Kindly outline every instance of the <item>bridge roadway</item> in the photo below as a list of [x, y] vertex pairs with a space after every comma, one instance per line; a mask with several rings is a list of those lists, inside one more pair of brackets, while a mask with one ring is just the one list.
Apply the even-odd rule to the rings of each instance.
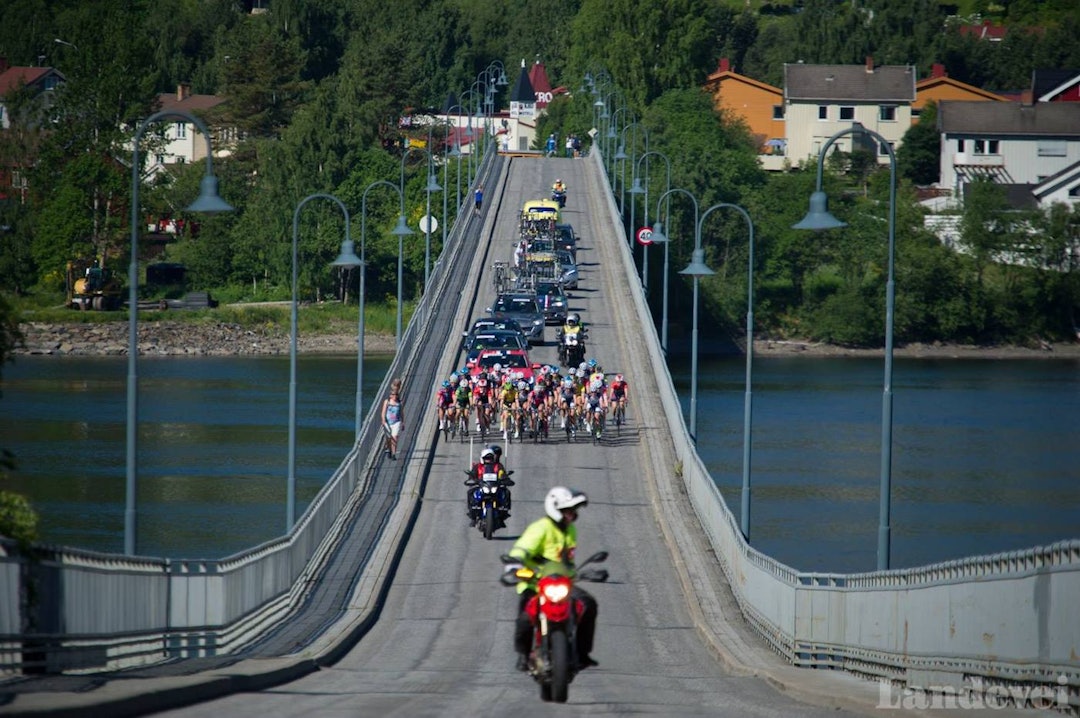
[[[295, 658], [337, 654], [342, 637], [356, 626], [341, 621], [315, 641], [297, 641], [299, 652], [277, 658], [249, 658], [200, 674], [175, 675], [150, 682], [117, 680], [26, 706], [26, 715], [130, 715], [220, 695], [222, 681], [233, 687], [265, 686], [307, 673], [298, 679], [161, 713], [167, 716], [283, 716], [589, 714], [752, 716], [870, 714], [878, 703], [878, 686], [843, 673], [795, 669], [770, 651], [742, 619], [677, 477], [674, 444], [649, 418], [660, 415], [659, 388], [628, 300], [636, 290], [599, 160], [504, 158], [501, 181], [487, 185], [488, 211], [474, 261], [482, 276], [463, 291], [456, 324], [463, 330], [493, 299], [488, 267], [493, 259], [509, 259], [521, 203], [544, 194], [557, 175], [569, 184], [569, 202], [564, 215], [580, 236], [581, 288], [571, 293], [571, 306], [590, 326], [590, 351], [609, 372], [624, 372], [631, 384], [629, 423], [617, 437], [610, 431], [599, 448], [587, 442], [569, 444], [555, 431], [550, 444], [508, 444], [505, 455], [515, 478], [513, 517], [491, 542], [465, 522], [463, 471], [479, 452], [476, 444], [436, 441], [431, 387], [409, 387], [406, 419], [410, 457], [404, 463], [406, 494], [415, 485], [422, 504], [413, 525], [386, 526], [384, 537], [408, 533], [399, 565], [390, 569], [390, 586], [369, 630], [335, 662], [308, 673]], [[579, 521], [580, 556], [602, 549], [610, 551], [608, 584], [588, 584], [600, 605], [595, 656], [601, 665], [581, 673], [571, 686], [568, 705], [543, 707], [535, 683], [513, 669], [512, 633], [517, 594], [499, 584], [500, 559], [527, 523], [542, 514], [543, 494], [557, 482], [582, 488], [591, 498]], [[358, 580], [350, 607], [360, 613], [377, 601], [364, 592], [368, 573]], [[461, 361], [456, 345], [440, 348], [440, 379]], [[548, 327], [548, 345], [533, 350], [534, 359], [555, 364], [554, 328]], [[94, 693], [112, 692], [111, 702], [95, 704]], [[375, 549], [372, 563], [391, 566]]]
[[[234, 695], [162, 714], [180, 716], [510, 715], [541, 710], [536, 684], [513, 669], [512, 633], [517, 594], [496, 582], [501, 568], [498, 556], [507, 551], [526, 524], [542, 514], [542, 499], [550, 485], [566, 483], [587, 491], [591, 501], [579, 520], [579, 555], [609, 549], [610, 583], [589, 585], [600, 606], [595, 655], [601, 666], [581, 673], [570, 687], [570, 703], [585, 713], [634, 713], [749, 716], [836, 715], [836, 709], [815, 706], [871, 707], [868, 684], [850, 678], [791, 669], [767, 651], [743, 624], [715, 566], [710, 569], [702, 537], [695, 535], [688, 504], [673, 482], [675, 461], [670, 444], [648, 421], [659, 409], [652, 372], [635, 348], [641, 330], [626, 323], [629, 286], [598, 163], [593, 160], [512, 158], [504, 162], [503, 186], [486, 188], [489, 200], [500, 204], [489, 214], [480, 242], [491, 241], [474, 305], [458, 317], [462, 328], [483, 313], [493, 297], [488, 272], [493, 259], [509, 259], [521, 203], [542, 195], [557, 175], [568, 183], [570, 198], [564, 217], [580, 235], [581, 288], [571, 293], [571, 306], [590, 326], [590, 351], [608, 371], [625, 372], [631, 384], [630, 422], [618, 437], [611, 431], [600, 448], [586, 442], [569, 444], [555, 431], [549, 444], [514, 443], [505, 447], [506, 462], [515, 473], [513, 517], [491, 542], [465, 522], [463, 470], [477, 456], [479, 445], [438, 441], [422, 491], [422, 506], [376, 624], [339, 662], [293, 682], [256, 693]], [[408, 409], [408, 430], [426, 438], [436, 430], [432, 410], [414, 403]], [[547, 328], [547, 345], [533, 349], [533, 359], [556, 364], [553, 327]], [[448, 347], [442, 358], [444, 375], [461, 360], [455, 347]], [[418, 471], [426, 462], [426, 440], [419, 440], [411, 461]], [[673, 554], [676, 532], [691, 547]], [[844, 703], [843, 693], [861, 694], [864, 701]], [[843, 691], [834, 683], [814, 686], [818, 677], [840, 681]], [[778, 684], [793, 690], [792, 696], [775, 689]], [[695, 590], [709, 593], [703, 600], [692, 596]]]

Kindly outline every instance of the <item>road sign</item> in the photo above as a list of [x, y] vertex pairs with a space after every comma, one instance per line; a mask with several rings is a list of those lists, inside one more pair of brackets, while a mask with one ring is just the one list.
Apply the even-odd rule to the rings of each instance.
[[439, 226], [438, 220], [434, 216], [426, 215], [420, 219], [419, 224], [421, 231], [427, 234], [433, 233], [437, 231]]
[[652, 243], [651, 237], [652, 235], [652, 231], [650, 227], [643, 227], [638, 230], [636, 236], [637, 242], [642, 245], [647, 246]]

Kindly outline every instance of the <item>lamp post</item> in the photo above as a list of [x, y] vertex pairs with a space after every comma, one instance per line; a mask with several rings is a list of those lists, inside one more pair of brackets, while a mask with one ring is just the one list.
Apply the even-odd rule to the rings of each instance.
[[[689, 197], [694, 207], [695, 244], [690, 264], [678, 273], [693, 277], [692, 345], [691, 350], [691, 388], [689, 422], [689, 431], [692, 441], [696, 444], [696, 417], [697, 391], [699, 279], [716, 273], [704, 264], [704, 251], [701, 245], [701, 229], [704, 221], [711, 212], [722, 207], [731, 206], [722, 203], [711, 206], [699, 216], [697, 199], [688, 191], [680, 188], [673, 188], [664, 193], [658, 200], [658, 215], [660, 202], [669, 194], [679, 192]], [[653, 233], [654, 241], [667, 242], [668, 238], [663, 234], [661, 222], [657, 222]], [[659, 240], [655, 239], [659, 234]]]
[[126, 555], [136, 554], [138, 394], [137, 359], [138, 355], [137, 328], [138, 296], [138, 243], [140, 166], [139, 159], [139, 144], [143, 134], [150, 124], [166, 118], [182, 118], [194, 123], [206, 139], [207, 148], [205, 173], [200, 185], [200, 195], [187, 209], [188, 211], [213, 213], [234, 211], [232, 207], [218, 195], [218, 181], [213, 172], [211, 138], [205, 124], [187, 111], [167, 110], [152, 114], [139, 125], [133, 140], [131, 210], [131, 255], [129, 269], [129, 333], [127, 395], [125, 514], [124, 546]]
[[[356, 258], [350, 241], [347, 237], [346, 242], [349, 246], [343, 245], [341, 254], [333, 264], [337, 266], [360, 268], [359, 310], [358, 329], [358, 356], [355, 428], [355, 438], [359, 438], [362, 429], [363, 411], [363, 379], [364, 357], [365, 320], [366, 230], [366, 201], [369, 191], [378, 186], [386, 186], [400, 193], [398, 186], [386, 180], [377, 180], [366, 188], [362, 196], [361, 233], [361, 257]], [[411, 233], [406, 224], [405, 214], [399, 214], [397, 225], [392, 233], [404, 236]]]
[[792, 226], [796, 229], [822, 230], [846, 227], [846, 223], [835, 218], [827, 209], [827, 196], [823, 190], [823, 166], [827, 151], [837, 139], [847, 134], [863, 132], [871, 136], [887, 151], [890, 161], [889, 205], [888, 226], [888, 258], [886, 294], [885, 350], [881, 431], [881, 444], [877, 565], [878, 570], [887, 570], [890, 565], [891, 460], [893, 403], [892, 398], [893, 336], [895, 287], [894, 278], [896, 208], [896, 156], [892, 145], [880, 134], [855, 123], [852, 127], [841, 130], [828, 139], [821, 148], [818, 161], [816, 190], [811, 196], [808, 214], [798, 223]]
[[[649, 141], [647, 132], [636, 119], [623, 127], [619, 138], [620, 144], [614, 158], [617, 161], [624, 161], [622, 168], [620, 203], [620, 213], [624, 213], [623, 206], [627, 191], [625, 187], [625, 160], [631, 160], [632, 182], [636, 177], [636, 165], [633, 160], [633, 155], [637, 147], [636, 142], [637, 131], [639, 127], [645, 135], [645, 151], [648, 152]], [[625, 139], [626, 131], [632, 128], [634, 130], [630, 145], [631, 149], [629, 156], [625, 150], [626, 144]], [[633, 217], [633, 196], [631, 202], [631, 225], [632, 231], [634, 226]]]
[[[615, 110], [612, 115], [606, 134], [609, 149], [615, 146], [615, 141], [621, 135], [621, 130], [616, 130], [617, 124], [617, 119], [620, 112], [629, 111], [629, 107], [624, 106]], [[610, 177], [613, 185], [618, 181], [618, 160], [614, 151], [612, 153]], [[623, 208], [623, 203], [622, 196], [620, 193], [620, 214], [622, 214]], [[620, 183], [621, 192], [625, 190], [624, 181]], [[623, 177], [623, 181], [625, 178], [625, 163], [623, 167], [624, 172]]]
[[[665, 197], [671, 189], [671, 166], [670, 159], [662, 152], [654, 150], [647, 150], [636, 162], [634, 168], [635, 177], [634, 186], [630, 189], [631, 194], [644, 193], [644, 215], [643, 226], [649, 226], [648, 209], [649, 205], [648, 192], [650, 184], [649, 166], [647, 158], [652, 155], [657, 155], [665, 161], [666, 169]], [[654, 231], [651, 239], [651, 243], [664, 243], [663, 295], [662, 304], [661, 343], [662, 351], [667, 355], [668, 317], [669, 249], [669, 245], [666, 239], [657, 239], [664, 236]], [[647, 291], [648, 244], [643, 249], [643, 287]], [[645, 185], [642, 189], [636, 177], [637, 170], [643, 160], [645, 163]], [[659, 206], [657, 215], [659, 218]]]
[[317, 199], [331, 200], [339, 206], [345, 216], [345, 239], [349, 241], [350, 233], [349, 225], [350, 219], [348, 211], [344, 204], [335, 196], [322, 193], [315, 193], [306, 197], [299, 202], [294, 211], [292, 242], [292, 275], [291, 286], [292, 290], [291, 311], [289, 402], [288, 429], [288, 464], [286, 510], [286, 533], [290, 533], [295, 522], [296, 417], [297, 387], [298, 265], [299, 218], [301, 209], [310, 201]]
[[[399, 246], [397, 272], [397, 279], [398, 283], [397, 292], [396, 339], [396, 347], [400, 348], [402, 333], [402, 293], [403, 271], [403, 238], [406, 234], [399, 234], [395, 229], [395, 233], [399, 238]], [[400, 167], [401, 215], [405, 215], [404, 199], [405, 191], [405, 161], [409, 153], [418, 148], [410, 147], [403, 152]], [[429, 166], [428, 184], [426, 188], [428, 213], [430, 210], [430, 192], [441, 190], [430, 171], [430, 160], [431, 154], [429, 149], [424, 149], [428, 156]], [[425, 231], [426, 242], [425, 253], [425, 291], [426, 288], [429, 252], [430, 232]], [[411, 229], [407, 234], [412, 234]]]

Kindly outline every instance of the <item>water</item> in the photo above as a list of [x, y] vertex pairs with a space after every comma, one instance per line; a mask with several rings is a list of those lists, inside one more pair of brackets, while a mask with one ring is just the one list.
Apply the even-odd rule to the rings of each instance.
[[[1080, 536], [1080, 361], [1067, 361], [895, 360], [892, 492], [892, 566], [918, 565], [980, 553], [1017, 549]], [[283, 534], [287, 461], [288, 357], [140, 360], [139, 553], [173, 557], [221, 557]], [[876, 567], [883, 364], [880, 359], [763, 357], [754, 364], [751, 543], [799, 570], [870, 571]], [[30, 496], [42, 517], [46, 542], [120, 553], [123, 547], [126, 359], [21, 357], [4, 367], [0, 411], [0, 446], [16, 452], [20, 465], [7, 487]], [[297, 509], [300, 513], [341, 462], [354, 428], [356, 362], [348, 357], [303, 356], [298, 364]], [[732, 357], [699, 363], [698, 418], [699, 451], [733, 511], [739, 515], [745, 360]], [[374, 401], [390, 357], [366, 358], [364, 402]], [[678, 364], [672, 370], [686, 406], [689, 392], [689, 364]]]
[[[289, 358], [279, 357], [144, 359], [139, 362], [139, 409], [137, 553], [154, 556], [219, 558], [284, 534], [288, 446]], [[5, 487], [29, 496], [41, 517], [41, 538], [49, 543], [122, 553], [125, 497], [127, 358], [21, 357], [4, 368], [0, 406], [0, 446], [16, 453], [18, 466]], [[296, 508], [298, 516], [341, 463], [355, 431], [356, 359], [348, 357], [301, 356], [297, 364]], [[373, 400], [392, 357], [367, 356], [364, 367], [364, 411]]]
[[[1020, 549], [1080, 536], [1080, 361], [896, 360], [893, 373], [892, 526], [891, 567], [915, 566], [974, 554]], [[873, 570], [876, 566], [881, 458], [883, 359], [767, 357], [755, 360], [753, 381], [751, 545], [799, 569], [847, 572]], [[737, 519], [740, 511], [745, 360], [740, 357], [699, 362], [697, 423], [699, 452]], [[673, 367], [673, 376], [688, 416], [689, 366]]]

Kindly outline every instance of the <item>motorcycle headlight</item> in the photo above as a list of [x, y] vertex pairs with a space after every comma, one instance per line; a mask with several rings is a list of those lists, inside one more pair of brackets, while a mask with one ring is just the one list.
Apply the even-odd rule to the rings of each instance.
[[570, 585], [563, 583], [554, 583], [548, 585], [543, 588], [543, 592], [546, 599], [552, 602], [559, 602], [565, 600], [568, 596], [570, 592]]

